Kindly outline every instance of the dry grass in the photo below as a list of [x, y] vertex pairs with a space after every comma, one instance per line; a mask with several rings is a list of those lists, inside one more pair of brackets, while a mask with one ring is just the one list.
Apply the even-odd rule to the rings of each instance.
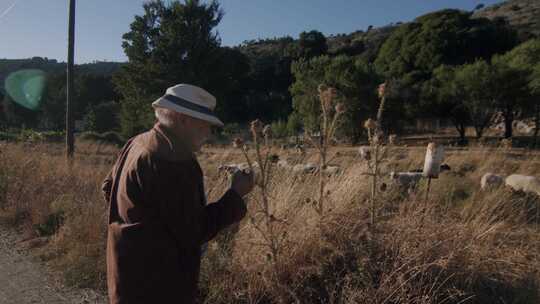
[[[312, 205], [318, 196], [318, 175], [297, 175], [277, 169], [271, 178], [268, 193], [277, 217], [285, 223], [275, 232], [281, 236], [279, 261], [276, 266], [268, 260], [268, 252], [260, 245], [262, 236], [247, 219], [218, 237], [218, 241], [212, 243], [204, 260], [201, 276], [201, 301], [208, 303], [539, 303], [540, 261], [539, 198], [511, 193], [504, 189], [483, 193], [479, 189], [480, 176], [486, 172], [540, 175], [540, 156], [515, 149], [508, 152], [497, 150], [451, 150], [445, 160], [453, 169], [432, 182], [429, 202], [424, 201], [424, 184], [416, 195], [406, 196], [392, 190], [382, 193], [377, 211], [378, 223], [374, 229], [366, 229], [369, 218], [369, 182], [366, 176], [359, 175], [367, 169], [351, 150], [334, 148], [329, 151], [332, 158], [340, 150], [334, 162], [345, 169], [342, 174], [328, 179], [327, 188], [326, 215], [322, 225]], [[79, 146], [78, 161], [71, 173], [66, 169], [60, 146], [33, 146], [3, 145], [1, 158], [2, 219], [20, 226], [30, 236], [45, 232], [51, 232], [49, 244], [40, 249], [45, 260], [62, 270], [67, 280], [74, 285], [103, 288], [106, 221], [106, 207], [98, 190], [101, 181], [115, 157], [115, 149], [90, 145]], [[226, 177], [216, 172], [219, 164], [242, 162], [244, 156], [237, 150], [208, 148], [198, 157], [205, 172], [205, 181], [210, 202], [225, 192]], [[381, 172], [421, 168], [425, 148], [409, 149], [392, 148], [389, 152], [389, 161], [383, 164]], [[312, 151], [304, 157], [285, 152], [280, 155], [291, 163], [317, 162], [317, 155]], [[257, 206], [258, 192], [248, 196], [250, 213]], [[52, 214], [61, 214], [62, 222], [56, 225], [50, 220]]]

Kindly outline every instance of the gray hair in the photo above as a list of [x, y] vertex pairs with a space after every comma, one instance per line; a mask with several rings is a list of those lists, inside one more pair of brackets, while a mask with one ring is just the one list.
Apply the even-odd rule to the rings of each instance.
[[158, 121], [163, 125], [170, 128], [174, 125], [175, 121], [175, 117], [178, 113], [174, 111], [166, 108], [158, 107], [156, 108], [155, 109], [155, 115]]

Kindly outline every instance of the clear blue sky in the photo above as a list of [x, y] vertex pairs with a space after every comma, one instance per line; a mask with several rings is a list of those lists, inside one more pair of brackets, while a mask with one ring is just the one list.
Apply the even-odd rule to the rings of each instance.
[[[480, 3], [487, 5], [502, 2], [499, 0], [312, 0], [220, 0], [225, 15], [218, 28], [223, 44], [229, 46], [236, 45], [245, 40], [289, 35], [296, 38], [301, 31], [316, 29], [327, 35], [366, 29], [369, 25], [380, 26], [399, 21], [409, 21], [422, 14], [444, 8], [457, 8], [470, 10]], [[65, 62], [67, 54], [67, 22], [68, 0], [0, 0], [0, 58], [26, 58], [37, 56], [52, 58]], [[141, 14], [143, 0], [77, 0], [76, 39], [76, 63], [83, 63], [95, 60], [122, 61], [127, 60], [121, 47], [121, 35], [129, 30], [129, 25], [136, 14]]]

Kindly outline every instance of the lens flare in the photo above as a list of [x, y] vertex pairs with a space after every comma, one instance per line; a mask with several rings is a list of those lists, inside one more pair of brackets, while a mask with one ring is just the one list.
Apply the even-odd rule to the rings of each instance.
[[10, 74], [5, 81], [5, 90], [14, 102], [30, 110], [37, 110], [40, 106], [46, 84], [46, 79], [45, 74], [43, 71], [35, 69], [29, 69], [25, 70], [21, 70]]

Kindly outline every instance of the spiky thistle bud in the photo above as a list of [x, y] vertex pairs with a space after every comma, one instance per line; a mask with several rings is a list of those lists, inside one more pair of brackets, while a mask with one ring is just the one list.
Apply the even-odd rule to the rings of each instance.
[[255, 120], [251, 122], [251, 127], [250, 129], [254, 137], [257, 137], [258, 134], [261, 133], [262, 129], [262, 122], [258, 119]]
[[378, 86], [378, 94], [379, 98], [381, 98], [385, 97], [386, 91], [386, 82], [383, 83]]
[[334, 103], [336, 98], [337, 98], [337, 91], [335, 88], [331, 87], [326, 87], [326, 89], [322, 90], [321, 91], [322, 86], [319, 86], [319, 96], [321, 104], [323, 111], [328, 112], [332, 109]]
[[342, 102], [338, 103], [335, 107], [335, 110], [337, 114], [343, 114], [346, 110], [344, 103], [340, 103]]
[[262, 131], [263, 135], [263, 136], [267, 138], [271, 136], [272, 134], [272, 132], [271, 125], [268, 125], [264, 126], [264, 127]]
[[371, 130], [375, 129], [377, 125], [376, 121], [370, 118], [365, 121], [364, 126], [366, 129]]
[[237, 137], [236, 139], [235, 137], [232, 143], [234, 148], [241, 148], [243, 144], [243, 140], [242, 139]]

